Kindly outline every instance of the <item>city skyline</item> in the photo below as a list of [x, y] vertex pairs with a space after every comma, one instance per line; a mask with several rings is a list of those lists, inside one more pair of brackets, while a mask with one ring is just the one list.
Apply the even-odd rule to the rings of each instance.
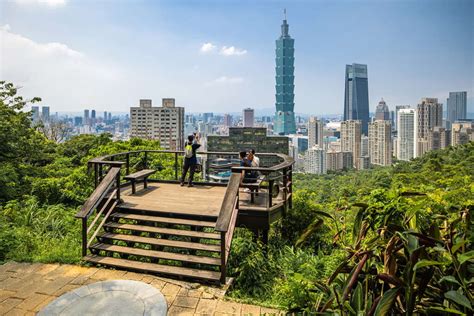
[[[429, 1], [376, 3], [368, 1], [325, 3], [292, 2], [258, 3], [248, 7], [235, 2], [218, 5], [208, 2], [197, 5], [191, 3], [153, 2], [128, 3], [118, 6], [107, 3], [94, 3], [94, 15], [88, 8], [75, 1], [56, 1], [59, 5], [40, 4], [33, 1], [6, 1], [0, 4], [3, 13], [0, 17], [2, 58], [1, 77], [22, 87], [22, 93], [27, 97], [40, 96], [55, 112], [78, 111], [87, 107], [123, 113], [140, 98], [159, 99], [164, 96], [173, 96], [190, 112], [231, 112], [236, 107], [252, 107], [256, 110], [272, 108], [274, 103], [274, 37], [280, 26], [283, 8], [287, 8], [293, 37], [297, 38], [295, 62], [295, 112], [309, 114], [339, 114], [343, 113], [344, 83], [343, 68], [354, 61], [370, 66], [369, 111], [373, 112], [382, 96], [392, 110], [397, 103], [415, 106], [422, 97], [436, 97], [445, 106], [450, 91], [467, 91], [468, 112], [473, 112], [473, 3], [469, 1]], [[428, 51], [421, 43], [432, 43], [434, 49]], [[437, 70], [436, 76], [427, 76], [426, 70]], [[87, 13], [88, 24], [82, 24]], [[180, 23], [184, 18], [189, 20], [187, 24]], [[352, 25], [358, 20], [357, 29]]]

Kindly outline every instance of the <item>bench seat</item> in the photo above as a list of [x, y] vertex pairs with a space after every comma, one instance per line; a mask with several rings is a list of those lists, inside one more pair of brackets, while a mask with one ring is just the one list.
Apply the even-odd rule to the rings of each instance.
[[136, 182], [142, 179], [143, 179], [144, 183], [144, 189], [148, 188], [147, 187], [147, 179], [148, 177], [156, 172], [156, 170], [150, 169], [144, 169], [131, 174], [125, 176], [124, 179], [130, 181], [132, 186], [132, 194], [136, 194]]

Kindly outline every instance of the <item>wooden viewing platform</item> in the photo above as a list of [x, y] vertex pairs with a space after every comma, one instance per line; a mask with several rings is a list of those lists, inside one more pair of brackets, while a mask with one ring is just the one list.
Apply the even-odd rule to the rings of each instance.
[[[292, 203], [292, 159], [288, 156], [276, 154], [262, 154], [262, 160], [266, 159], [271, 166], [251, 169], [260, 172], [262, 179], [258, 192], [244, 192], [245, 185], [241, 185], [242, 172], [249, 168], [231, 167], [232, 172], [227, 184], [208, 182], [206, 176], [211, 164], [207, 164], [208, 159], [202, 159], [205, 173], [194, 187], [180, 186], [177, 180], [183, 153], [174, 151], [146, 151], [121, 153], [91, 160], [88, 165], [93, 168], [96, 189], [76, 216], [82, 220], [83, 260], [96, 264], [118, 268], [165, 275], [180, 278], [188, 278], [214, 282], [227, 283], [226, 269], [235, 226], [249, 228], [257, 235], [262, 235], [263, 241], [267, 243], [270, 224], [282, 216]], [[151, 176], [158, 160], [154, 160], [153, 155], [174, 155], [174, 179], [160, 179], [159, 174]], [[237, 155], [232, 153], [198, 153], [206, 158]], [[133, 178], [143, 175], [141, 169], [150, 173], [150, 178], [138, 180]], [[132, 178], [137, 189], [133, 192], [130, 180]], [[145, 188], [140, 184], [146, 181]]]

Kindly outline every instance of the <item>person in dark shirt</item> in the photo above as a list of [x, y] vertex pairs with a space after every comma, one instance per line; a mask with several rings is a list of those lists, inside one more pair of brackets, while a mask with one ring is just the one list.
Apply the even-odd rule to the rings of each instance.
[[[244, 171], [243, 172], [243, 176], [242, 183], [249, 183], [256, 182], [256, 179], [255, 172], [250, 170], [246, 170]], [[247, 152], [243, 151], [239, 153], [239, 155], [241, 160], [240, 165], [242, 167], [250, 167], [252, 166], [252, 162], [248, 157], [248, 156]]]
[[197, 163], [196, 150], [201, 146], [199, 142], [199, 136], [195, 134], [188, 136], [188, 140], [185, 145], [185, 149], [183, 169], [180, 185], [184, 186], [186, 175], [189, 169], [188, 187], [193, 187], [193, 179], [196, 168]]

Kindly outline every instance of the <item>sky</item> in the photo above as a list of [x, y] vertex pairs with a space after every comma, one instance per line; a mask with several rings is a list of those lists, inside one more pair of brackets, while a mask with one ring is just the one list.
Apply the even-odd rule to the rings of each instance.
[[280, 1], [233, 1], [49, 0], [1, 0], [0, 5], [0, 78], [20, 86], [20, 94], [27, 97], [42, 97], [42, 105], [50, 105], [52, 113], [81, 111], [86, 108], [101, 111], [126, 112], [142, 98], [152, 99], [154, 105], [161, 105], [161, 98], [174, 97], [178, 106], [184, 106], [187, 112], [238, 112], [247, 107], [258, 109], [273, 109], [275, 102], [275, 41], [279, 36], [285, 7], [291, 34], [295, 41], [295, 112], [316, 115], [343, 113], [345, 64], [362, 63], [368, 65], [370, 110], [373, 111], [382, 97], [391, 109], [400, 104], [416, 105], [422, 97], [437, 97], [444, 105], [450, 91], [468, 91], [468, 111], [474, 112], [474, 0], [406, 0], [400, 1], [370, 0]]

